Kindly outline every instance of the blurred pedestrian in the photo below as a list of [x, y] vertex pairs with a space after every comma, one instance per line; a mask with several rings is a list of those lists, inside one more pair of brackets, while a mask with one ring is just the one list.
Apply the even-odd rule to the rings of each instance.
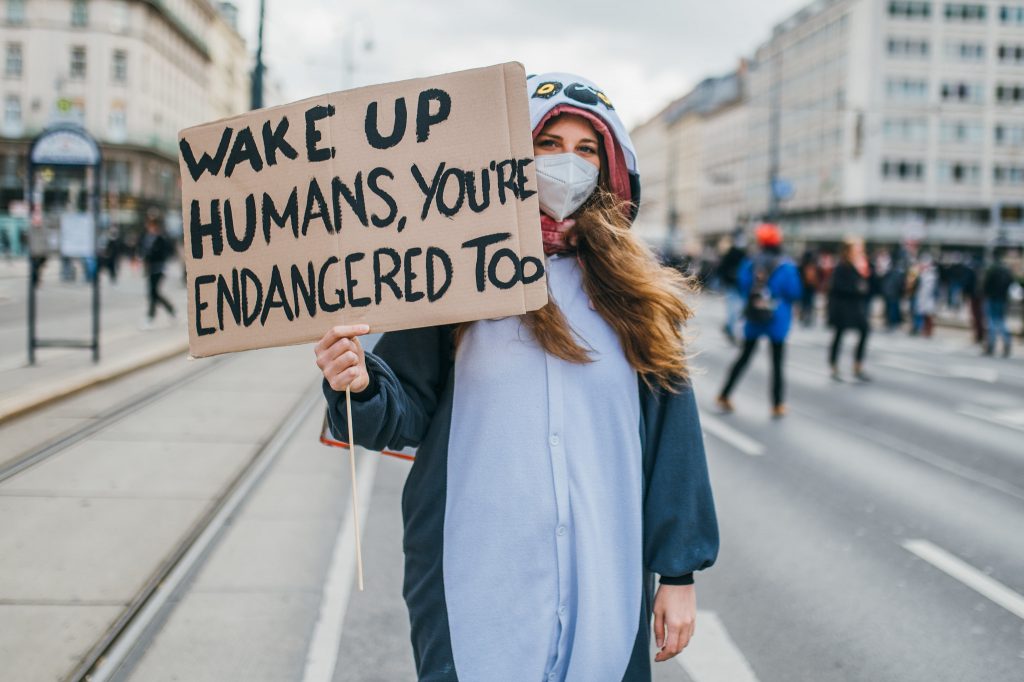
[[985, 301], [985, 310], [987, 321], [987, 339], [985, 355], [994, 355], [997, 338], [1003, 338], [1003, 357], [1010, 357], [1012, 341], [1007, 324], [1006, 315], [1010, 289], [1014, 282], [1014, 278], [1010, 270], [1003, 261], [1003, 254], [1001, 249], [997, 249], [994, 254], [994, 260], [985, 273], [982, 288]]
[[152, 328], [158, 305], [164, 307], [171, 317], [175, 318], [176, 312], [174, 307], [160, 292], [160, 285], [163, 278], [167, 261], [173, 255], [174, 249], [172, 242], [165, 234], [159, 221], [156, 217], [148, 217], [146, 224], [146, 230], [140, 242], [140, 247], [146, 276], [148, 280], [148, 310], [147, 317], [142, 326], [146, 329]]
[[745, 302], [739, 288], [739, 270], [746, 256], [746, 236], [742, 227], [737, 227], [733, 232], [729, 247], [719, 261], [718, 276], [725, 296], [726, 312], [726, 320], [722, 330], [731, 343], [737, 344], [737, 326], [741, 318], [743, 307]]
[[903, 324], [903, 312], [902, 308], [903, 294], [907, 286], [907, 276], [904, 258], [898, 249], [893, 249], [889, 256], [889, 265], [884, 274], [880, 272], [876, 273], [880, 279], [879, 289], [882, 294], [882, 299], [885, 303], [886, 323], [886, 330], [890, 332]]
[[930, 252], [925, 251], [920, 254], [916, 267], [916, 273], [912, 285], [913, 313], [913, 324], [910, 335], [921, 335], [927, 338], [932, 336], [936, 309], [939, 292], [938, 287], [938, 273]]
[[799, 317], [802, 326], [811, 327], [814, 321], [817, 290], [820, 284], [818, 258], [814, 251], [807, 249], [802, 255], [799, 268], [802, 288]]
[[350, 389], [355, 441], [370, 448], [419, 446], [403, 497], [406, 597], [419, 680], [650, 680], [649, 635], [653, 610], [657, 662], [672, 658], [688, 643], [696, 614], [693, 572], [713, 564], [718, 548], [717, 528], [696, 404], [688, 379], [681, 325], [693, 314], [682, 298], [687, 283], [676, 271], [660, 266], [629, 226], [640, 187], [634, 151], [625, 128], [599, 87], [569, 74], [547, 74], [528, 78], [540, 203], [549, 303], [523, 316], [386, 333], [371, 352], [362, 350], [357, 337], [370, 331], [366, 325], [332, 327], [315, 347], [333, 433], [347, 439], [346, 391]]
[[782, 252], [782, 232], [776, 224], [762, 223], [754, 233], [761, 251], [755, 259], [745, 258], [739, 274], [739, 288], [746, 302], [745, 309], [744, 343], [741, 352], [731, 368], [726, 381], [717, 399], [717, 405], [723, 412], [732, 412], [734, 408], [729, 397], [748, 364], [760, 338], [767, 336], [771, 345], [772, 369], [772, 416], [779, 418], [785, 415], [783, 367], [785, 341], [791, 325], [792, 304], [801, 297], [800, 276], [795, 263]]
[[975, 257], [971, 257], [964, 262], [963, 296], [968, 305], [971, 326], [973, 335], [974, 343], [982, 346], [985, 344], [986, 326], [983, 308], [983, 298], [981, 290], [979, 273], [980, 265]]
[[10, 259], [12, 248], [10, 237], [6, 229], [0, 227], [0, 252], [6, 260]]
[[101, 264], [102, 268], [107, 270], [112, 284], [116, 284], [119, 267], [119, 263], [124, 247], [118, 228], [112, 225], [106, 232], [101, 242]]
[[828, 308], [829, 323], [835, 330], [829, 353], [829, 362], [832, 380], [842, 381], [838, 365], [842, 336], [846, 330], [858, 331], [859, 337], [854, 356], [853, 377], [864, 382], [870, 380], [863, 369], [869, 328], [868, 309], [871, 290], [871, 271], [862, 240], [855, 238], [849, 238], [843, 242], [839, 254], [839, 261], [833, 272], [829, 287]]

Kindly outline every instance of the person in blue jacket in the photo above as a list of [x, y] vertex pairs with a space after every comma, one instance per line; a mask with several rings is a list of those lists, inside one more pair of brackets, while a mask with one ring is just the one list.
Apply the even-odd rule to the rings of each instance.
[[717, 405], [723, 412], [732, 412], [734, 407], [729, 397], [749, 362], [760, 338], [766, 336], [770, 340], [772, 359], [772, 416], [778, 418], [785, 416], [783, 365], [785, 342], [791, 326], [792, 304], [801, 298], [802, 287], [798, 270], [794, 262], [782, 252], [782, 232], [776, 224], [761, 223], [754, 234], [762, 251], [754, 258], [748, 258], [741, 267], [739, 278], [741, 291], [746, 301], [744, 335], [744, 344], [717, 399]]
[[718, 551], [718, 529], [695, 398], [688, 376], [681, 328], [692, 313], [682, 298], [688, 283], [678, 272], [661, 266], [630, 229], [640, 189], [635, 150], [607, 95], [596, 84], [570, 73], [530, 76], [528, 85], [549, 304], [527, 315], [386, 333], [370, 353], [359, 344], [367, 326], [339, 326], [328, 331], [315, 348], [333, 434], [346, 440], [345, 389], [351, 389], [355, 441], [368, 449], [419, 447], [403, 495], [405, 574], [403, 591], [410, 617], [413, 652], [420, 681], [487, 680], [650, 681], [652, 616], [657, 662], [671, 659], [689, 643], [697, 616], [693, 573], [713, 565]]

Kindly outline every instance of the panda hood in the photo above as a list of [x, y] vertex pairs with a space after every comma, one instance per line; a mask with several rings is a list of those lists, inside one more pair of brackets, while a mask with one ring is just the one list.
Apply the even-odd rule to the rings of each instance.
[[581, 115], [592, 123], [604, 142], [605, 159], [608, 164], [608, 188], [622, 199], [632, 204], [631, 218], [635, 216], [640, 198], [640, 186], [637, 159], [635, 149], [627, 131], [610, 100], [598, 86], [589, 80], [573, 74], [553, 72], [528, 76], [527, 81], [531, 126], [535, 137], [549, 119], [563, 113], [571, 113]]

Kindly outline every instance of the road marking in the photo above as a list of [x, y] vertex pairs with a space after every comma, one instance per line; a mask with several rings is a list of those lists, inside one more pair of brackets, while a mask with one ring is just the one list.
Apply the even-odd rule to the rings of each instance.
[[969, 405], [964, 405], [957, 408], [958, 413], [983, 421], [1019, 431], [1024, 431], [1024, 411], [1020, 410], [981, 410]]
[[946, 368], [947, 373], [950, 377], [972, 379], [979, 381], [989, 383], [996, 383], [999, 378], [999, 373], [995, 367], [976, 367], [968, 365], [951, 365]]
[[750, 456], [759, 456], [764, 454], [764, 446], [730, 426], [720, 419], [710, 414], [702, 414], [701, 421], [705, 431]]
[[[344, 620], [355, 574], [355, 533], [353, 527], [352, 511], [349, 507], [339, 529], [322, 594], [318, 618], [307, 652], [303, 682], [330, 682], [334, 676]], [[359, 458], [359, 469], [356, 475], [358, 487], [360, 530], [364, 530], [379, 457], [374, 453]], [[360, 447], [356, 452], [367, 453]]]
[[943, 549], [926, 540], [918, 539], [902, 541], [902, 546], [906, 549], [1020, 618], [1024, 620], [1024, 597]]
[[872, 443], [884, 449], [907, 456], [962, 478], [985, 486], [1020, 500], [1024, 500], [1024, 490], [998, 477], [989, 475], [963, 465], [923, 448], [876, 430], [866, 430], [861, 424], [849, 424], [834, 416], [801, 407], [792, 410], [820, 423], [827, 423], [833, 428], [841, 430], [852, 436]]
[[691, 678], [695, 682], [759, 682], [748, 662], [729, 635], [724, 625], [715, 612], [699, 610], [696, 621], [696, 628], [690, 644], [675, 659]]
[[1000, 376], [996, 368], [976, 367], [965, 365], [946, 365], [934, 368], [930, 366], [925, 366], [909, 363], [905, 360], [898, 361], [879, 361], [875, 364], [886, 367], [935, 378], [945, 379], [952, 378], [967, 379], [987, 383], [996, 383]]

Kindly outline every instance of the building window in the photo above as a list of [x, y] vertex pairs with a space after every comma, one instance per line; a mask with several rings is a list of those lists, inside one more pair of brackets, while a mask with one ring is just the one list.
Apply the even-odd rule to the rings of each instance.
[[127, 52], [124, 50], [114, 50], [112, 62], [112, 81], [124, 84], [127, 80]]
[[890, 37], [887, 41], [887, 52], [891, 57], [907, 58], [926, 59], [929, 54], [929, 45], [928, 40], [903, 38], [896, 38]]
[[123, 104], [115, 104], [111, 109], [108, 116], [108, 135], [112, 142], [124, 142], [127, 135], [126, 113]]
[[928, 85], [927, 80], [921, 79], [893, 78], [887, 80], [886, 85], [886, 93], [888, 98], [893, 100], [910, 101], [923, 101], [927, 99], [928, 93]]
[[940, 132], [940, 141], [950, 143], [976, 143], [980, 144], [983, 140], [984, 134], [983, 124], [978, 121], [945, 121], [941, 123]]
[[87, 25], [88, 21], [88, 10], [86, 0], [72, 0], [71, 7], [71, 25], [77, 27], [83, 27]]
[[979, 83], [949, 82], [944, 82], [941, 87], [941, 99], [944, 101], [950, 101], [968, 103], [983, 103], [984, 99], [984, 91], [983, 84]]
[[23, 70], [23, 60], [22, 45], [19, 43], [7, 43], [5, 54], [5, 76], [13, 78], [20, 78]]
[[945, 17], [947, 21], [968, 22], [983, 22], [986, 17], [986, 7], [984, 4], [962, 3], [946, 3], [945, 8]]
[[1014, 45], [1008, 44], [999, 44], [997, 52], [999, 61], [1003, 64], [1016, 65], [1024, 65], [1024, 44], [1018, 44]]
[[993, 180], [996, 185], [1024, 185], [1024, 166], [996, 165], [993, 169]]
[[891, 17], [911, 19], [928, 19], [931, 15], [931, 3], [923, 1], [916, 1], [894, 0], [889, 3], [888, 11]]
[[84, 79], [86, 76], [86, 50], [84, 46], [72, 46], [71, 51], [69, 74], [72, 79]]
[[4, 133], [9, 136], [19, 136], [22, 132], [22, 110], [20, 97], [17, 95], [6, 95], [4, 101], [5, 105], [4, 110]]
[[25, 0], [7, 0], [7, 22], [13, 24], [22, 24], [25, 20]]
[[984, 61], [985, 55], [985, 44], [980, 42], [951, 42], [946, 43], [945, 49], [947, 58], [954, 61], [977, 62]]
[[996, 87], [996, 102], [1003, 104], [1018, 104], [1024, 101], [1024, 85], [1020, 84], [998, 84]]
[[1024, 146], [1024, 124], [1009, 124], [997, 123], [994, 128], [995, 145], [1005, 147], [1020, 147]]
[[999, 15], [1000, 23], [1014, 25], [1024, 25], [1024, 5], [1001, 5], [999, 11]]
[[882, 161], [882, 174], [883, 178], [901, 181], [915, 182], [923, 180], [924, 176], [924, 163], [920, 161], [896, 160], [887, 160]]
[[970, 185], [978, 184], [980, 180], [980, 166], [975, 163], [944, 161], [940, 161], [938, 167], [938, 178], [940, 182], [947, 184]]
[[129, 10], [127, 0], [115, 0], [113, 5], [112, 18], [112, 28], [116, 31], [123, 31], [127, 29], [129, 24]]
[[883, 121], [883, 134], [886, 139], [891, 141], [912, 142], [926, 142], [928, 135], [928, 121], [924, 118], [888, 118]]

